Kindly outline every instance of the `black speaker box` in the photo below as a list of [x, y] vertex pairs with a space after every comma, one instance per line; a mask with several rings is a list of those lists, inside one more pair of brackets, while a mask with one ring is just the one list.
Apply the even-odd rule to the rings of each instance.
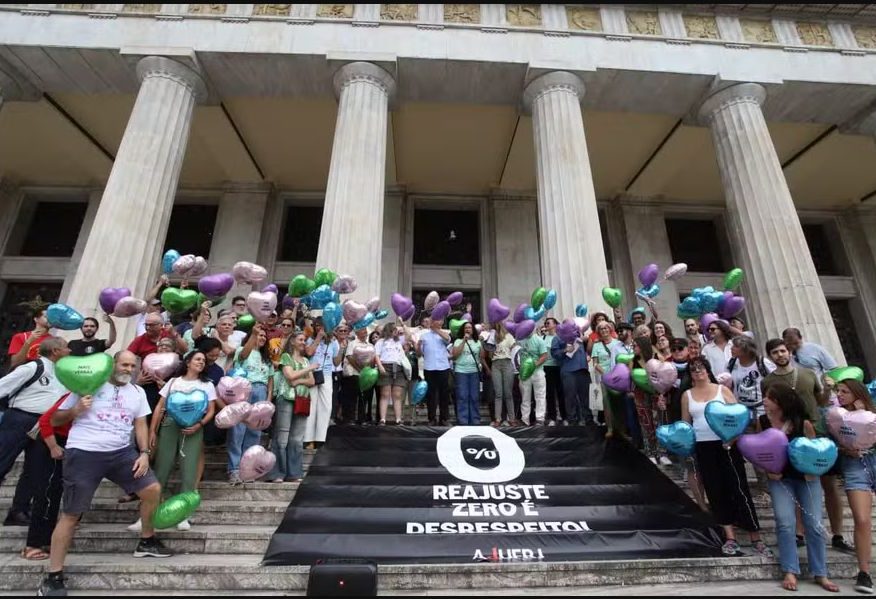
[[307, 597], [354, 597], [377, 596], [377, 563], [367, 560], [337, 559], [322, 560], [311, 567], [308, 582]]

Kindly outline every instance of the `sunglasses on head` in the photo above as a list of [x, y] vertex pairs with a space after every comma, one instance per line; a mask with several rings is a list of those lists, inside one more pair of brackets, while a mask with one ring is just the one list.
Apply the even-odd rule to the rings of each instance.
[[705, 366], [701, 364], [694, 364], [689, 367], [690, 372], [705, 372], [706, 370]]

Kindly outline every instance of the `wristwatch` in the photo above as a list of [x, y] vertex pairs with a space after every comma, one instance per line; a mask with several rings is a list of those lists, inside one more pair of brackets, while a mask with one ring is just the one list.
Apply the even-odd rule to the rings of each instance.
[[151, 456], [152, 454], [152, 450], [147, 448], [148, 449], [141, 450], [140, 452], [141, 456], [142, 454], [146, 454], [147, 456]]

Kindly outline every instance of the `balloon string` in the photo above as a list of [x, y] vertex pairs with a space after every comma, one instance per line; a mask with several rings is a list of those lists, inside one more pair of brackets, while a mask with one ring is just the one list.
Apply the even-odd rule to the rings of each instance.
[[[828, 532], [821, 521], [803, 507], [798, 501], [794, 493], [785, 482], [783, 479], [779, 481], [789, 494], [797, 508], [806, 516], [815, 523], [818, 536], [825, 540], [830, 538]], [[812, 481], [806, 481], [806, 487], [811, 502], [814, 502], [814, 498], [812, 495], [812, 491], [808, 483]]]
[[187, 456], [186, 455], [183, 450], [186, 437], [187, 436], [183, 435], [180, 445], [179, 454], [181, 458], [185, 458]]
[[757, 524], [757, 519], [754, 513], [752, 503], [747, 495], [743, 492], [742, 483], [737, 470], [730, 455], [731, 446], [725, 446], [726, 454], [732, 471], [733, 471], [737, 481], [737, 488], [740, 495], [743, 499], [750, 515], [752, 524]]

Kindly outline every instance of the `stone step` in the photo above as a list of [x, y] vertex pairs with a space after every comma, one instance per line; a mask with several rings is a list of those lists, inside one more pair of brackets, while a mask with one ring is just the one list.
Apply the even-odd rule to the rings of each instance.
[[[204, 480], [221, 481], [226, 481], [228, 477], [227, 460], [209, 460], [205, 461]], [[21, 472], [22, 464], [15, 463], [0, 487], [11, 485], [14, 486]], [[175, 479], [178, 474], [178, 469], [173, 469], [171, 476], [171, 482]], [[310, 462], [303, 463], [303, 470], [306, 473], [310, 466]]]
[[[233, 486], [224, 480], [208, 480], [202, 481], [199, 491], [203, 500], [252, 501], [291, 501], [300, 483], [286, 482], [282, 483], [256, 482]], [[123, 493], [120, 487], [105, 479], [98, 488], [94, 498], [101, 499], [118, 499]], [[15, 485], [4, 483], [0, 488], [0, 500], [11, 498], [14, 494]], [[172, 478], [168, 484], [172, 495], [178, 488], [179, 480]]]

